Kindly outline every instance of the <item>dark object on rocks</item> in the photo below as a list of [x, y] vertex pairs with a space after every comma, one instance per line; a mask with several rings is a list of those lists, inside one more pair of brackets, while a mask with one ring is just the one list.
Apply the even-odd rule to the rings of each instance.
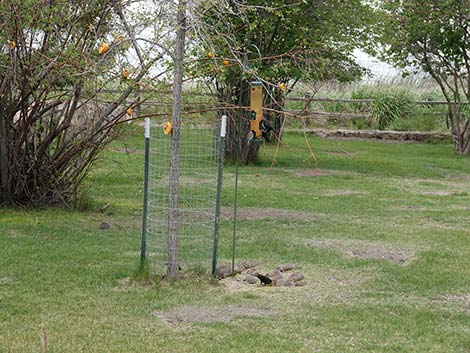
[[112, 226], [110, 226], [112, 225], [106, 222], [102, 222], [99, 226], [99, 229], [102, 230], [107, 230], [111, 229]]
[[256, 273], [256, 278], [257, 276], [263, 285], [268, 285], [268, 286], [273, 284], [273, 281], [268, 277], [258, 273], [257, 275]]
[[260, 279], [258, 277], [248, 274], [246, 274], [245, 277], [245, 281], [250, 284], [258, 284], [260, 283]]
[[300, 281], [304, 279], [304, 275], [302, 273], [298, 272], [294, 272], [288, 276], [288, 281], [292, 281], [295, 282]]
[[277, 269], [278, 271], [283, 272], [289, 271], [295, 269], [296, 267], [296, 265], [292, 264], [282, 264], [277, 267]]

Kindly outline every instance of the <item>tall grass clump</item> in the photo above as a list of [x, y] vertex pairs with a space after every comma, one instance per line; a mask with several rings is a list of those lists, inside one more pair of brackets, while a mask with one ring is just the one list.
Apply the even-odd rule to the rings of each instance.
[[373, 99], [372, 103], [358, 103], [355, 108], [356, 110], [363, 111], [368, 110], [372, 116], [373, 127], [380, 130], [388, 129], [393, 127], [395, 123], [404, 120], [409, 120], [414, 108], [414, 98], [411, 92], [407, 89], [378, 87], [362, 87], [357, 90], [353, 91], [351, 95], [352, 99]]
[[409, 120], [411, 114], [413, 110], [413, 101], [408, 91], [398, 90], [394, 90], [390, 91], [379, 91], [371, 106], [371, 112], [377, 129], [386, 129], [391, 127], [400, 120]]

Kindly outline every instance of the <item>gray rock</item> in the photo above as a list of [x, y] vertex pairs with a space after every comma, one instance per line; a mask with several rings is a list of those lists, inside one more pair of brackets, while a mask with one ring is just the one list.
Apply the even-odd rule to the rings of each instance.
[[289, 275], [287, 279], [294, 282], [300, 281], [304, 279], [304, 275], [300, 272], [294, 272]]
[[255, 268], [251, 268], [247, 270], [246, 273], [251, 275], [255, 275], [259, 273], [257, 269]]
[[231, 276], [232, 272], [231, 269], [231, 265], [225, 264], [223, 264], [216, 268], [215, 276], [219, 279], [222, 279]]
[[287, 282], [284, 278], [280, 278], [280, 279], [275, 281], [275, 285], [276, 287], [280, 287], [285, 286], [286, 282]]
[[274, 270], [269, 272], [265, 275], [268, 277], [272, 279], [278, 278], [283, 276], [282, 275], [280, 271], [278, 270]]
[[296, 268], [296, 265], [294, 264], [282, 264], [278, 266], [277, 265], [277, 270], [281, 271], [279, 272], [284, 272], [292, 270]]
[[284, 285], [286, 287], [294, 287], [296, 286], [295, 282], [291, 281], [286, 281]]
[[260, 282], [259, 278], [249, 274], [246, 274], [245, 277], [245, 281], [250, 284], [259, 284]]

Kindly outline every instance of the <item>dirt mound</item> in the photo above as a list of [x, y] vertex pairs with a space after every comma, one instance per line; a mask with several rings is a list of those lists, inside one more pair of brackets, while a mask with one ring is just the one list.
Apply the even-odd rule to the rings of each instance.
[[252, 307], [228, 305], [230, 306], [208, 307], [188, 306], [184, 306], [172, 309], [165, 312], [154, 312], [153, 316], [159, 318], [164, 322], [173, 324], [180, 323], [208, 323], [223, 322], [227, 323], [238, 317], [259, 317], [273, 314], [271, 310]]
[[400, 265], [405, 265], [412, 261], [415, 257], [415, 251], [398, 249], [392, 247], [388, 248], [381, 244], [371, 243], [365, 243], [342, 240], [328, 239], [316, 239], [307, 241], [307, 245], [332, 249], [340, 251], [351, 256], [366, 259], [372, 259], [385, 260]]

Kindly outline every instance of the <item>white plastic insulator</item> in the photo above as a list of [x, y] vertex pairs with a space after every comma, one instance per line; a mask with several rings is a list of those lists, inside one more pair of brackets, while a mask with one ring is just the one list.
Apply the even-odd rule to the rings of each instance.
[[222, 116], [221, 126], [220, 137], [225, 138], [226, 134], [227, 120], [227, 116], [225, 115]]
[[150, 118], [145, 118], [145, 138], [148, 139], [150, 138]]

